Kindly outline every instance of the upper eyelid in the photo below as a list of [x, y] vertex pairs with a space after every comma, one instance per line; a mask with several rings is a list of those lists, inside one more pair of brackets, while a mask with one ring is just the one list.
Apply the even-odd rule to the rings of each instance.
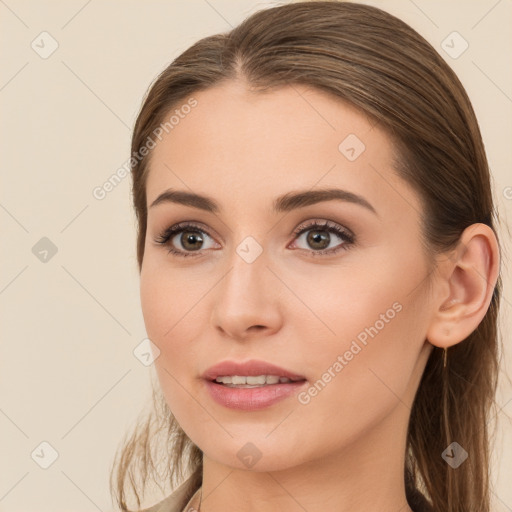
[[[307, 229], [316, 225], [319, 224], [323, 227], [327, 228], [334, 227], [338, 227], [352, 235], [352, 231], [347, 227], [341, 223], [323, 218], [313, 218], [300, 222], [292, 231], [293, 234], [303, 229]], [[216, 230], [199, 221], [181, 221], [170, 225], [169, 225], [158, 233], [162, 233], [173, 228], [178, 229], [185, 229], [189, 227], [197, 228], [198, 230], [203, 231], [207, 234], [211, 231], [216, 231]]]
[[345, 232], [352, 235], [353, 234], [351, 230], [343, 224], [333, 221], [325, 219], [311, 219], [313, 220], [304, 221], [299, 224], [295, 229], [294, 227], [293, 233], [297, 233], [314, 227], [319, 226], [327, 230], [328, 229], [337, 228], [341, 231]]

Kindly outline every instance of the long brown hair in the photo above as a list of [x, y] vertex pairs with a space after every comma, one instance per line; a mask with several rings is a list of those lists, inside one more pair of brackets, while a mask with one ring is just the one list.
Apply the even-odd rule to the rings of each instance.
[[[141, 158], [141, 151], [173, 109], [190, 101], [195, 93], [229, 80], [242, 80], [256, 92], [287, 85], [300, 84], [311, 86], [352, 104], [389, 134], [397, 154], [396, 172], [417, 191], [423, 203], [422, 228], [425, 247], [432, 256], [456, 247], [463, 229], [474, 223], [484, 223], [494, 230], [499, 218], [493, 205], [488, 164], [477, 119], [465, 90], [454, 72], [423, 37], [401, 20], [374, 6], [334, 1], [293, 2], [257, 12], [229, 32], [203, 38], [177, 57], [159, 76], [149, 89], [135, 124], [132, 141], [133, 200], [138, 222], [137, 257], [140, 271], [143, 261], [147, 219], [146, 184], [151, 153]], [[477, 329], [462, 342], [450, 348], [447, 368], [443, 368], [442, 349], [434, 348], [427, 363], [412, 407], [408, 429], [404, 480], [409, 504], [418, 510], [430, 507], [437, 512], [490, 512], [489, 458], [493, 437], [488, 422], [494, 403], [499, 368], [497, 323], [502, 284], [499, 276], [488, 311]], [[119, 447], [111, 474], [111, 491], [122, 511], [129, 511], [126, 502], [128, 490], [134, 491], [138, 508], [148, 482], [164, 482], [174, 488], [184, 480], [184, 475], [191, 475], [187, 499], [202, 483], [202, 452], [177, 424], [160, 391], [153, 391], [154, 408]], [[470, 455], [456, 470], [449, 466], [440, 454], [456, 440]]]

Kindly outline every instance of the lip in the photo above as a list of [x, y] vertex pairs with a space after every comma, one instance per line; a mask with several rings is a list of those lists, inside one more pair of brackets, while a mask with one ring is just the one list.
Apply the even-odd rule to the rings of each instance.
[[305, 376], [301, 375], [267, 362], [260, 360], [251, 360], [243, 362], [230, 361], [226, 360], [219, 363], [209, 368], [203, 373], [202, 378], [209, 381], [213, 381], [220, 376], [231, 376], [235, 375], [244, 376], [273, 375], [281, 377], [286, 377], [293, 381], [306, 380]]
[[[251, 360], [245, 362], [223, 361], [209, 368], [202, 376], [205, 381], [210, 396], [218, 403], [228, 408], [249, 411], [254, 411], [268, 407], [296, 393], [307, 384], [306, 377], [262, 360]], [[214, 382], [218, 376], [232, 376], [234, 375], [247, 376], [270, 375], [286, 377], [294, 382], [287, 383], [279, 383], [251, 388], [233, 388]]]
[[206, 379], [205, 383], [210, 395], [218, 404], [231, 409], [249, 411], [254, 411], [266, 408], [286, 398], [296, 394], [308, 384], [306, 380], [296, 382], [273, 384], [260, 387], [248, 388], [232, 388]]

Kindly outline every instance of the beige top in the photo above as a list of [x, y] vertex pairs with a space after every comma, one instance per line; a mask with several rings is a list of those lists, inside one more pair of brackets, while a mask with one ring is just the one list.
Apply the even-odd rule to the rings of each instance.
[[[198, 498], [200, 492], [200, 488], [198, 489], [183, 508], [180, 508], [180, 505], [183, 501], [189, 479], [182, 483], [173, 493], [163, 500], [149, 508], [145, 509], [139, 512], [197, 512]], [[193, 502], [197, 506], [191, 507]]]

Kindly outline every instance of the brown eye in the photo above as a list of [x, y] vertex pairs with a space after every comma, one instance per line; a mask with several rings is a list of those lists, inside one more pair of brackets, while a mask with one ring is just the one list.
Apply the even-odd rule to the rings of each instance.
[[327, 248], [330, 242], [330, 235], [326, 231], [318, 230], [311, 230], [306, 238], [307, 242], [312, 248], [321, 250]]
[[168, 252], [178, 256], [200, 256], [202, 253], [202, 249], [212, 248], [203, 246], [207, 239], [214, 240], [201, 228], [192, 224], [181, 223], [168, 228], [155, 239], [156, 243], [166, 246], [168, 248]]
[[196, 231], [183, 231], [179, 240], [185, 250], [195, 251], [200, 249], [200, 246], [204, 241], [203, 237]]
[[[354, 235], [349, 231], [336, 224], [331, 223], [328, 221], [322, 222], [315, 221], [307, 226], [301, 226], [295, 233], [297, 240], [301, 238], [303, 234], [306, 234], [305, 240], [307, 247], [305, 247], [312, 255], [333, 254], [343, 249], [348, 249], [355, 241]], [[337, 236], [342, 242], [335, 247], [328, 247], [334, 241]]]

